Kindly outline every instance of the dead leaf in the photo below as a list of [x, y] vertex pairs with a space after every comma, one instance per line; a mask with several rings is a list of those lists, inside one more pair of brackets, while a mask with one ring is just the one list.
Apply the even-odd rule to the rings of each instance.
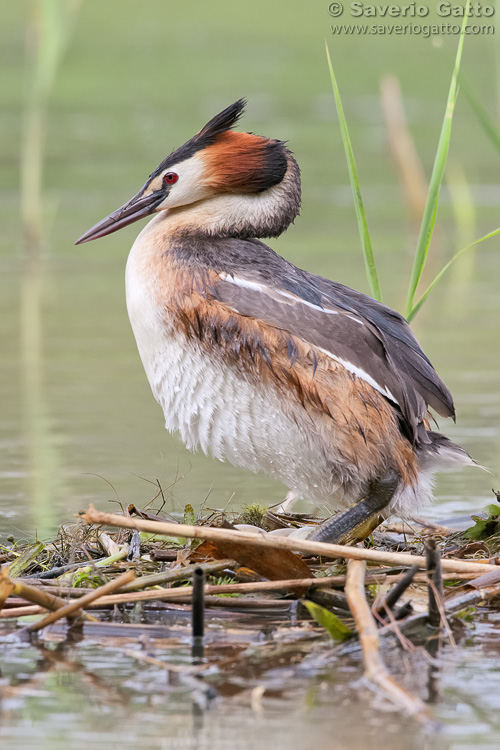
[[468, 555], [472, 555], [474, 554], [481, 553], [485, 556], [489, 556], [490, 552], [488, 546], [483, 542], [472, 542], [467, 544], [463, 547], [457, 550], [453, 553], [453, 557], [456, 558], [461, 559]]
[[498, 570], [494, 570], [490, 572], [484, 574], [479, 577], [469, 581], [467, 581], [467, 585], [469, 585], [475, 588], [482, 588], [496, 584], [500, 579], [500, 566]]
[[308, 566], [302, 558], [289, 550], [257, 548], [244, 540], [240, 542], [226, 541], [217, 543], [206, 541], [196, 549], [197, 553], [216, 559], [233, 559], [246, 567], [270, 580], [280, 580], [306, 578], [311, 577], [311, 572]]

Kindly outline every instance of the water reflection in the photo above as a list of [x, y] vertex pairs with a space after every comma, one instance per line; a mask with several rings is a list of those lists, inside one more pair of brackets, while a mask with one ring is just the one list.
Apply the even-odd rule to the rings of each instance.
[[[194, 748], [242, 750], [259, 747], [281, 750], [333, 747], [345, 750], [423, 750], [440, 750], [490, 747], [496, 732], [497, 691], [492, 689], [488, 698], [484, 698], [484, 678], [493, 689], [493, 674], [500, 670], [498, 643], [493, 646], [495, 623], [486, 616], [476, 623], [474, 636], [457, 651], [443, 642], [440, 655], [435, 651], [435, 641], [431, 642], [432, 659], [425, 658], [421, 649], [402, 657], [398, 645], [386, 643], [386, 658], [397, 676], [411, 689], [424, 692], [427, 673], [428, 701], [437, 702], [437, 717], [448, 724], [431, 735], [393, 710], [363, 683], [361, 656], [334, 657], [326, 639], [305, 646], [306, 659], [299, 658], [302, 647], [296, 646], [294, 659], [275, 645], [272, 659], [253, 659], [260, 648], [241, 650], [231, 667], [225, 666], [201, 682], [196, 676], [169, 673], [159, 667], [129, 657], [140, 648], [166, 662], [189, 663], [190, 645], [184, 640], [149, 640], [138, 647], [136, 640], [114, 636], [96, 641], [53, 631], [38, 642], [24, 643], [10, 640], [5, 630], [0, 638], [0, 659], [2, 690], [0, 739], [14, 750], [36, 740], [37, 748], [81, 747], [84, 742], [95, 748]], [[226, 644], [219, 652], [213, 642], [209, 649], [209, 659], [222, 658], [227, 666], [227, 645], [232, 631], [227, 631]], [[481, 644], [490, 643], [489, 678], [482, 669]], [[207, 692], [211, 684], [220, 696], [213, 701]], [[219, 624], [216, 640], [225, 641]]]
[[64, 474], [57, 442], [49, 412], [44, 382], [46, 375], [44, 364], [44, 352], [45, 346], [42, 311], [45, 280], [45, 270], [43, 262], [40, 258], [34, 257], [27, 262], [20, 280], [20, 339], [24, 430], [27, 446], [27, 489], [26, 494], [30, 501], [32, 520], [39, 536], [43, 538], [50, 534], [58, 523], [53, 500], [63, 494], [63, 480]]

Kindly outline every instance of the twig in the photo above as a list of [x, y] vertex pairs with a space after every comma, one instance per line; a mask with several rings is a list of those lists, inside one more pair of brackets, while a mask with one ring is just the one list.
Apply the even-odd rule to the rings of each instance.
[[231, 560], [225, 560], [209, 563], [201, 563], [195, 564], [137, 578], [127, 585], [123, 586], [121, 593], [126, 593], [141, 590], [152, 586], [173, 583], [185, 579], [191, 579], [195, 570], [199, 568], [203, 570], [206, 575], [211, 575], [225, 569], [227, 567], [236, 564]]
[[381, 532], [390, 533], [412, 537], [414, 537], [422, 533], [422, 530], [417, 530], [413, 527], [407, 522], [403, 522], [391, 521], [392, 522], [387, 522], [379, 529]]
[[27, 630], [31, 632], [35, 632], [53, 623], [59, 619], [73, 615], [79, 610], [97, 600], [110, 592], [114, 591], [135, 578], [135, 576], [132, 570], [121, 575], [90, 593], [51, 613], [41, 620], [28, 626]]
[[[451, 597], [444, 602], [444, 609], [447, 615], [455, 614], [469, 607], [488, 602], [489, 600], [500, 596], [500, 583], [496, 585], [474, 590]], [[405, 631], [414, 627], [425, 623], [428, 618], [427, 611], [413, 615], [404, 621], [397, 623], [400, 629]], [[392, 626], [388, 625], [378, 631], [380, 636], [393, 632]]]
[[45, 614], [47, 610], [43, 607], [36, 605], [28, 605], [26, 606], [21, 606], [4, 609], [0, 612], [0, 619], [16, 618], [24, 616], [29, 616], [41, 614]]
[[112, 557], [114, 558], [119, 555], [126, 557], [129, 551], [129, 547], [128, 543], [123, 544], [119, 544], [114, 540], [105, 532], [100, 533], [99, 540], [103, 547], [107, 551], [108, 557]]
[[500, 584], [495, 585], [473, 590], [473, 591], [457, 595], [446, 600], [445, 603], [445, 609], [447, 613], [456, 613], [467, 607], [472, 606], [486, 602], [493, 598], [500, 596]]
[[[310, 588], [314, 589], [345, 586], [346, 576], [339, 575], [327, 577], [254, 582], [244, 583], [235, 583], [216, 585], [205, 585], [205, 595], [242, 594], [251, 594], [268, 591], [281, 591], [286, 592], [290, 590], [304, 589], [304, 593]], [[124, 592], [125, 586], [120, 594], [112, 595], [105, 597], [97, 603], [91, 607], [110, 606], [116, 604], [123, 604], [149, 600], [176, 601], [189, 597], [193, 589], [189, 586], [183, 586], [174, 588], [158, 588], [147, 591]], [[403, 575], [393, 575], [378, 574], [366, 576], [366, 584], [394, 583], [402, 579]], [[82, 593], [89, 593], [88, 589], [62, 587], [55, 590], [59, 593], [75, 597], [81, 597]], [[445, 574], [444, 579], [457, 580], [464, 576], [468, 578], [473, 574]], [[427, 583], [426, 575], [415, 576], [414, 582]], [[187, 568], [183, 568], [183, 578]], [[137, 583], [150, 576], [141, 579], [137, 579]]]
[[[209, 595], [205, 595], [205, 604], [207, 608], [234, 609], [257, 609], [288, 610], [292, 604], [292, 600], [282, 599], [278, 599], [239, 597], [228, 597]], [[0, 612], [0, 619], [16, 618], [29, 615], [45, 614], [47, 610], [45, 608], [37, 606], [25, 606], [6, 609]], [[179, 605], [191, 605], [192, 598], [189, 594], [182, 596], [176, 597], [175, 602]], [[90, 607], [94, 607], [101, 609], [109, 609], [113, 607], [115, 603], [99, 601], [96, 605], [91, 604]], [[103, 623], [96, 618], [89, 616], [88, 621], [92, 621], [99, 624]], [[122, 604], [127, 604], [127, 602], [122, 602]]]
[[380, 653], [377, 627], [365, 595], [365, 563], [358, 560], [349, 560], [348, 565], [347, 581], [345, 590], [350, 609], [353, 615], [363, 650], [363, 656], [365, 668], [365, 677], [379, 687], [394, 704], [422, 723], [427, 724], [431, 723], [432, 719], [427, 709], [420, 698], [411, 694], [395, 681], [393, 677], [388, 673]]
[[[52, 568], [49, 570], [38, 573], [33, 574], [29, 576], [29, 579], [36, 580], [49, 580], [57, 577], [72, 570], [76, 571], [77, 569], [82, 568], [83, 563], [81, 561], [77, 563], [73, 563]], [[101, 558], [93, 561], [94, 565], [103, 560], [105, 560], [108, 558]]]
[[[61, 585], [56, 582], [52, 583], [44, 582], [44, 583], [36, 586], [36, 590], [53, 594], [60, 597], [78, 597], [95, 589], [91, 587], [73, 587], [66, 585]], [[11, 602], [12, 598], [11, 596], [4, 606], [14, 606]]]
[[444, 598], [443, 591], [443, 585], [441, 573], [441, 560], [439, 551], [436, 548], [436, 543], [434, 539], [428, 539], [425, 544], [427, 567], [427, 572], [429, 577], [428, 594], [429, 623], [434, 627], [438, 627], [441, 623], [441, 614], [443, 610], [443, 602]]
[[[281, 610], [285, 611], [289, 610], [292, 604], [292, 600], [284, 599], [256, 598], [244, 597], [230, 597], [210, 595], [205, 595], [204, 601], [207, 608], [212, 607], [218, 608], [239, 609], [264, 609]], [[192, 601], [192, 596], [184, 596], [176, 599], [176, 603], [191, 605]]]
[[8, 566], [3, 566], [0, 571], [0, 609], [1, 611], [5, 603], [8, 598], [12, 593], [14, 586], [13, 580], [9, 577], [8, 572]]
[[[393, 632], [397, 637], [402, 647], [405, 651], [412, 652], [416, 650], [416, 648], [412, 642], [407, 638], [403, 634], [399, 629], [396, 614], [391, 611], [390, 609], [386, 608], [385, 612], [381, 613], [372, 611], [377, 622], [382, 625], [386, 625], [385, 620], [388, 619], [388, 620]], [[380, 636], [381, 631], [379, 628], [378, 632]], [[400, 610], [405, 609], [402, 606]]]
[[[318, 588], [322, 587], [345, 588], [346, 575], [336, 575], [334, 576], [324, 576], [315, 578], [295, 579], [228, 584], [223, 585], [232, 587], [231, 591], [226, 591], [221, 585], [217, 589], [222, 593], [248, 593], [264, 591], [287, 590], [291, 588]], [[53, 593], [60, 596], [73, 597], [79, 597], [95, 589], [87, 587], [74, 587], [61, 585], [57, 582], [51, 583], [37, 584], [37, 590]], [[387, 584], [391, 586], [402, 580], [406, 573], [391, 574], [382, 571], [366, 574], [366, 585]], [[477, 577], [477, 573], [443, 573], [443, 581], [450, 582], [466, 582], [474, 586], [476, 581], [480, 581], [484, 576]], [[427, 584], [428, 580], [426, 572], [416, 573], [413, 580], [415, 584]], [[150, 576], [144, 576], [136, 580], [138, 584]], [[494, 567], [500, 574], [500, 566]], [[9, 606], [9, 598], [4, 606]], [[201, 565], [213, 565], [204, 563]], [[187, 568], [179, 569], [185, 571]]]
[[152, 561], [157, 562], [162, 561], [166, 561], [173, 562], [177, 560], [178, 549], [161, 549], [157, 550], [153, 550], [149, 553]]
[[[441, 556], [434, 539], [428, 539], [426, 543], [427, 572], [429, 577], [428, 586], [429, 616], [429, 624], [433, 627], [443, 626], [451, 644], [454, 648], [456, 645], [453, 634], [447, 620], [444, 601], [444, 593], [441, 566]], [[439, 650], [439, 641], [437, 647]]]
[[[177, 588], [167, 589], [157, 589], [141, 592], [132, 592], [128, 594], [116, 594], [102, 597], [99, 601], [91, 604], [90, 608], [98, 608], [102, 606], [126, 604], [129, 604], [141, 601], [148, 601], [155, 600], [169, 602], [183, 602], [191, 603], [191, 599], [193, 591], [192, 586], [182, 586]], [[228, 587], [236, 586], [253, 585], [251, 584], [228, 584], [228, 586], [218, 585], [206, 585], [204, 591], [207, 602], [210, 594], [213, 600], [220, 598], [224, 594], [237, 592], [227, 590]], [[247, 591], [243, 592], [240, 588], [240, 593], [248, 593]], [[223, 600], [230, 601], [225, 596]]]
[[441, 535], [446, 536], [452, 533], [456, 533], [457, 530], [453, 528], [444, 526], [417, 516], [413, 516], [411, 520], [426, 529], [431, 530]]
[[[45, 591], [41, 591], [39, 587], [35, 587], [19, 581], [15, 579], [11, 579], [6, 575], [2, 575], [2, 585], [8, 585], [10, 591], [9, 596], [15, 596], [20, 597], [25, 600], [49, 610], [54, 611], [66, 606], [67, 602], [59, 597]], [[83, 617], [88, 620], [96, 621], [96, 618], [84, 612]]]
[[404, 574], [392, 589], [391, 588], [382, 601], [376, 608], [376, 613], [383, 616], [387, 611], [392, 609], [405, 591], [412, 583], [418, 570], [418, 566], [414, 565]]
[[[176, 588], [166, 589], [157, 588], [153, 590], [103, 596], [99, 601], [91, 605], [92, 609], [110, 605], [136, 603], [134, 602], [156, 600], [160, 601], [173, 602], [185, 601], [191, 604], [191, 599], [193, 591], [193, 586], [181, 586]], [[253, 584], [229, 584], [227, 585], [208, 585], [204, 587], [205, 597], [212, 595], [217, 600], [218, 596], [230, 593], [238, 593], [231, 587], [238, 586], [250, 586]], [[248, 590], [244, 591], [240, 589], [238, 591], [242, 593], [248, 593]]]
[[199, 663], [203, 659], [204, 653], [204, 627], [205, 605], [204, 589], [205, 579], [205, 571], [201, 566], [197, 566], [193, 572], [192, 581], [192, 618], [192, 657], [195, 663]]
[[[303, 588], [305, 593], [308, 589], [314, 589], [345, 586], [346, 576], [342, 575], [313, 578], [224, 584], [220, 585], [206, 585], [205, 590], [206, 595], [240, 594], [242, 595], [268, 591], [281, 591], [285, 592], [291, 589], [297, 590]], [[185, 586], [166, 589], [159, 588], [149, 591], [123, 592], [129, 587], [123, 587], [121, 594], [107, 596], [91, 606], [97, 608], [149, 600], [174, 601], [189, 600], [191, 587]], [[39, 586], [36, 591], [54, 590], [59, 594], [80, 599], [83, 594], [89, 593], [96, 590], [67, 587]], [[396, 583], [404, 578], [406, 574], [389, 575], [381, 573], [366, 576], [366, 584]], [[462, 574], [444, 574], [444, 580], [469, 580], [473, 573]], [[414, 578], [414, 583], [427, 583], [427, 574], [417, 574]], [[146, 576], [137, 580], [137, 584], [153, 577]], [[184, 578], [188, 569], [186, 567], [180, 571]], [[66, 604], [65, 600], [54, 597], [55, 600]], [[227, 567], [227, 562], [222, 565]]]
[[493, 585], [499, 582], [500, 578], [500, 566], [496, 566], [496, 569], [491, 572], [469, 581], [469, 585], [473, 586], [475, 588], [482, 588]]
[[[285, 537], [252, 534], [226, 529], [195, 526], [165, 522], [155, 522], [96, 511], [91, 504], [89, 510], [83, 515], [83, 519], [90, 524], [94, 523], [138, 530], [165, 536], [206, 539], [214, 541], [243, 541], [249, 545], [265, 548], [284, 549], [315, 554], [328, 558], [342, 558], [374, 561], [394, 565], [410, 566], [415, 564], [424, 569], [426, 565], [425, 557], [414, 555], [324, 543]], [[447, 559], [442, 561], [443, 570], [454, 572], [475, 572], [479, 574], [491, 571], [494, 567], [488, 561], [480, 562]]]

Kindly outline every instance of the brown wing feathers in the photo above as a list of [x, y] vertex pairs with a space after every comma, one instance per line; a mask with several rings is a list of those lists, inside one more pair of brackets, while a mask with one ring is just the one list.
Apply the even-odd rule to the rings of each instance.
[[[353, 375], [370, 383], [398, 407], [409, 424], [406, 432], [411, 439], [415, 438], [418, 428], [428, 411], [423, 397], [413, 390], [408, 394], [408, 388], [392, 366], [382, 339], [374, 325], [342, 310], [323, 310], [303, 304], [303, 300], [281, 297], [264, 287], [259, 291], [240, 287], [229, 281], [222, 281], [216, 288], [217, 297], [245, 316], [256, 316], [279, 329], [291, 331], [299, 338], [321, 351], [329, 353]], [[423, 433], [420, 438], [426, 439]]]
[[[329, 398], [326, 381], [320, 393], [316, 386], [315, 372], [319, 362], [329, 361], [329, 373], [342, 370], [351, 382], [366, 383], [362, 390], [377, 393], [377, 399], [387, 404], [403, 433], [411, 443], [428, 442], [424, 423], [429, 405], [445, 416], [454, 415], [453, 403], [448, 390], [436, 373], [404, 320], [398, 314], [360, 293], [297, 268], [283, 259], [262, 242], [256, 240], [226, 239], [208, 241], [186, 237], [178, 239], [171, 251], [176, 256], [176, 263], [186, 269], [186, 285], [175, 285], [176, 289], [192, 289], [194, 284], [201, 298], [184, 323], [192, 327], [196, 314], [201, 318], [195, 324], [203, 337], [203, 327], [209, 325], [208, 338], [213, 342], [222, 342], [227, 351], [250, 356], [265, 364], [268, 371], [279, 369], [273, 355], [279, 351], [280, 377], [294, 382], [295, 393], [307, 392], [313, 400]], [[302, 373], [297, 382], [297, 369], [300, 360], [307, 372], [314, 381], [305, 388]]]
[[361, 461], [365, 467], [373, 466], [373, 472], [380, 471], [380, 454], [397, 463], [396, 467], [406, 484], [412, 484], [416, 476], [416, 466], [410, 443], [401, 435], [394, 410], [383, 396], [362, 380], [357, 378], [340, 365], [297, 336], [256, 318], [239, 314], [226, 304], [195, 291], [189, 294], [178, 294], [176, 300], [171, 299], [170, 312], [174, 312], [185, 334], [203, 347], [212, 359], [219, 358], [223, 367], [236, 367], [254, 381], [256, 388], [275, 388], [282, 396], [284, 409], [289, 409], [292, 414], [299, 404], [306, 410], [317, 430], [326, 432], [326, 445], [335, 446], [337, 453], [343, 456], [347, 465]]
[[438, 375], [403, 317], [391, 309], [353, 289], [321, 277], [313, 276], [317, 286], [325, 296], [326, 301], [332, 301], [347, 310], [354, 310], [375, 326], [384, 344], [386, 355], [391, 364], [392, 369], [397, 372], [405, 385], [408, 399], [412, 399], [414, 392], [422, 397], [424, 401], [443, 417], [455, 417], [455, 411], [452, 397], [447, 387]]

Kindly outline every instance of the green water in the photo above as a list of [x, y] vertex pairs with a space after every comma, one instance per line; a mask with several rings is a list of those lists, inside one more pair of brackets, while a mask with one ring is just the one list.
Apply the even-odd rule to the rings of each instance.
[[[60, 523], [91, 502], [106, 510], [110, 500], [143, 505], [164, 488], [168, 509], [179, 510], [189, 501], [196, 508], [281, 500], [286, 490], [275, 482], [190, 453], [164, 431], [161, 411], [151, 396], [126, 317], [123, 278], [126, 257], [139, 228], [135, 225], [100, 241], [76, 248], [73, 243], [84, 231], [132, 196], [163, 157], [197, 131], [209, 117], [242, 95], [250, 100], [243, 128], [288, 141], [302, 168], [303, 210], [295, 225], [272, 246], [298, 265], [367, 291], [345, 162], [325, 63], [324, 38], [328, 37], [352, 135], [385, 301], [402, 309], [416, 233], [389, 149], [379, 96], [380, 77], [389, 72], [400, 77], [410, 126], [425, 169], [430, 174], [449, 84], [457, 37], [331, 37], [328, 3], [275, 2], [228, 5], [218, 1], [189, 8], [160, 0], [87, 2], [81, 5], [72, 39], [54, 85], [47, 120], [44, 202], [45, 235], [43, 261], [34, 269], [25, 264], [19, 208], [19, 158], [27, 75], [23, 51], [29, 4], [11, 4], [2, 9], [2, 122], [0, 190], [0, 370], [0, 535], [49, 538]], [[427, 515], [439, 519], [464, 519], [491, 501], [491, 486], [498, 486], [500, 435], [499, 241], [494, 239], [460, 262], [435, 291], [413, 326], [424, 348], [454, 394], [459, 422], [439, 426], [494, 473], [466, 470], [438, 478], [435, 503]], [[451, 179], [458, 168], [464, 171], [474, 205], [471, 231], [475, 238], [499, 226], [499, 158], [463, 97], [457, 105], [449, 164]], [[463, 69], [493, 116], [498, 109], [498, 37], [467, 37]], [[306, 701], [303, 686], [279, 707], [280, 716], [294, 715], [293, 724], [263, 723], [265, 732], [277, 732], [286, 746], [295, 732], [302, 747], [325, 742], [319, 729], [308, 731], [335, 698], [334, 690], [308, 718], [297, 709]], [[446, 187], [442, 194], [431, 266], [434, 271], [463, 243]], [[484, 722], [449, 747], [489, 746], [494, 733], [494, 707], [486, 701]], [[45, 730], [53, 712], [66, 711], [50, 686]], [[452, 695], [445, 700], [444, 716], [452, 732], [452, 710], [458, 700]], [[15, 724], [20, 746], [30, 736], [21, 719]], [[202, 731], [204, 746], [238, 747], [212, 738]], [[366, 737], [349, 743], [345, 737], [337, 747], [361, 747]], [[237, 715], [242, 725], [253, 725], [247, 708]], [[205, 726], [217, 726], [217, 713], [208, 715]], [[127, 717], [139, 732], [139, 712]], [[452, 657], [466, 670], [469, 657]], [[499, 669], [491, 662], [487, 680]], [[109, 716], [103, 737], [114, 723]]]

